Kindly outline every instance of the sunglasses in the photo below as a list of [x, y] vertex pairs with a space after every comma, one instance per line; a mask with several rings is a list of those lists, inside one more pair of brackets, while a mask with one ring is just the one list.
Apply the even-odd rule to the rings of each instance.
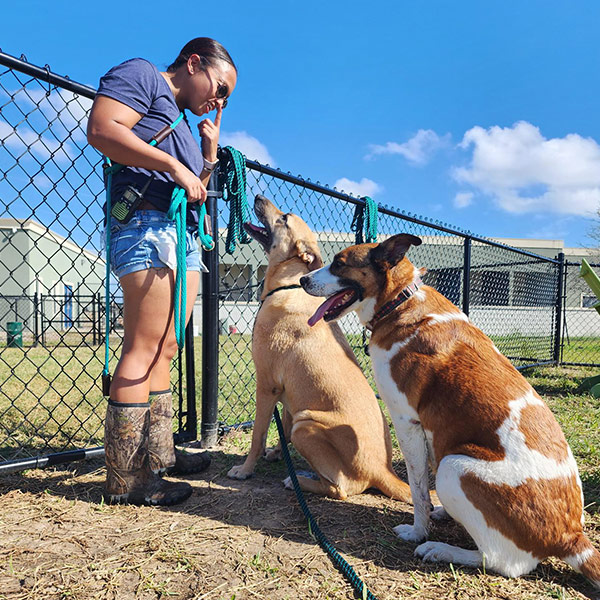
[[[216, 95], [215, 93], [216, 98], [224, 100], [222, 104], [223, 109], [228, 105], [229, 88], [227, 84], [217, 80]], [[207, 73], [212, 83], [213, 80], [212, 75], [207, 69]]]
[[216, 93], [216, 99], [224, 99], [222, 106], [223, 110], [227, 106], [228, 102], [229, 89], [227, 84], [223, 83], [218, 83]]

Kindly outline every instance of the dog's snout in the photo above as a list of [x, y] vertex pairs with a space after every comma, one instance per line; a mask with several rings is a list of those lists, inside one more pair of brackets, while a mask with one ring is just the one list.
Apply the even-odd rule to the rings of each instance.
[[306, 289], [306, 286], [309, 284], [310, 280], [309, 276], [302, 276], [300, 279], [300, 283], [303, 288]]

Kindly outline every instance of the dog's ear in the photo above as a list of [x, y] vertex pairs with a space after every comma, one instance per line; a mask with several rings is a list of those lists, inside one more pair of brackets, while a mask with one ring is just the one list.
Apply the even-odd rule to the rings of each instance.
[[388, 268], [392, 267], [402, 260], [411, 245], [417, 246], [422, 243], [421, 238], [408, 234], [398, 234], [389, 238], [375, 247], [370, 254], [372, 262], [377, 266], [384, 268]]
[[297, 240], [296, 245], [297, 255], [302, 261], [308, 265], [310, 271], [314, 271], [324, 266], [322, 261], [319, 249], [312, 243], [301, 240]]

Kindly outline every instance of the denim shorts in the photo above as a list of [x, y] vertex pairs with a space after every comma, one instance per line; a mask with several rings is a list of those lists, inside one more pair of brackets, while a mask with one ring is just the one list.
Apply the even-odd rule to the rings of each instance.
[[[136, 212], [128, 224], [123, 224], [111, 217], [110, 261], [113, 273], [119, 278], [131, 273], [152, 268], [162, 268], [166, 267], [176, 270], [176, 243], [177, 239], [175, 223], [168, 218], [165, 212], [153, 210], [141, 210]], [[194, 226], [187, 229], [186, 238], [186, 271], [208, 271], [200, 259], [197, 230]]]

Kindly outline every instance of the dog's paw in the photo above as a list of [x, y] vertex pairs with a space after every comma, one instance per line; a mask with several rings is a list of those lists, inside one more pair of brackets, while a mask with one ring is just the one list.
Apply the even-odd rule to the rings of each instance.
[[422, 528], [418, 528], [412, 525], [401, 524], [393, 528], [393, 530], [397, 536], [403, 540], [409, 542], [416, 543], [421, 542], [427, 538], [427, 531]]
[[432, 511], [430, 515], [431, 519], [437, 521], [448, 520], [452, 518], [447, 512], [444, 507], [440, 505], [441, 506], [435, 506]]
[[227, 475], [230, 478], [239, 480], [243, 480], [247, 479], [252, 476], [252, 472], [247, 472], [243, 469], [244, 465], [236, 465], [230, 469]]
[[283, 484], [286, 489], [290, 490], [294, 490], [293, 483], [292, 485], [291, 477], [288, 476], [283, 480], [282, 481]]
[[452, 554], [449, 550], [451, 547], [446, 544], [429, 541], [418, 546], [415, 550], [414, 555], [427, 562], [452, 562], [453, 558]]

